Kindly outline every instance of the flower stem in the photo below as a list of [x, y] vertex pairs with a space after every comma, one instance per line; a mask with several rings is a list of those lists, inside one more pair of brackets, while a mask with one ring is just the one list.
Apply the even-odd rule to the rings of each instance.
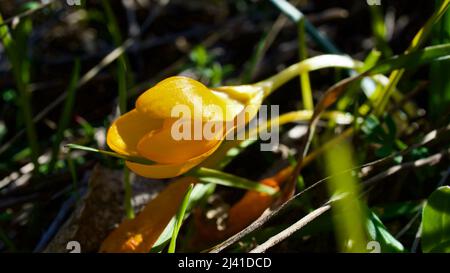
[[310, 58], [304, 60], [288, 67], [277, 74], [267, 79], [254, 84], [256, 86], [263, 88], [266, 97], [274, 91], [281, 86], [287, 82], [300, 74], [325, 68], [333, 67], [346, 68], [353, 69], [362, 65], [362, 63], [351, 58], [343, 55], [326, 54]]
[[124, 205], [126, 217], [132, 220], [135, 216], [132, 204], [132, 188], [130, 178], [130, 173], [129, 169], [125, 167], [124, 170], [124, 188], [125, 192]]

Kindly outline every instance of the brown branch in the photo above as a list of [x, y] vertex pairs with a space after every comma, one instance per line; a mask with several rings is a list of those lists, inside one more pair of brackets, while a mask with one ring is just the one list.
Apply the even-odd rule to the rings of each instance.
[[289, 227], [277, 234], [273, 236], [266, 241], [262, 244], [250, 251], [250, 253], [263, 253], [267, 251], [267, 250], [281, 242], [293, 234], [301, 229], [309, 223], [331, 209], [331, 204], [327, 204], [320, 207], [311, 212]]

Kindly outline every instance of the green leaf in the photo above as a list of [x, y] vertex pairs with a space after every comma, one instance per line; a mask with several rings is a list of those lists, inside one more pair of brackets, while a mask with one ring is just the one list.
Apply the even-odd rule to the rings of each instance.
[[404, 252], [405, 250], [402, 244], [390, 233], [386, 227], [379, 218], [373, 211], [369, 210], [368, 213], [368, 224], [367, 224], [369, 236], [371, 237], [371, 239], [380, 243], [381, 249], [382, 252], [386, 252], [390, 253], [395, 252]]
[[158, 253], [162, 252], [166, 245], [170, 243], [175, 226], [175, 217], [173, 217], [168, 224], [157, 240], [152, 247], [150, 251], [150, 253]]
[[187, 174], [197, 177], [201, 182], [213, 183], [225, 186], [257, 191], [271, 195], [277, 194], [277, 190], [269, 186], [256, 182], [237, 176], [216, 170], [202, 167], [193, 170]]
[[58, 127], [52, 149], [51, 158], [49, 165], [49, 174], [53, 170], [57, 161], [59, 151], [61, 142], [64, 136], [64, 132], [69, 124], [75, 102], [75, 98], [77, 86], [79, 78], [81, 65], [79, 59], [76, 59], [67, 92], [67, 96], [59, 122]]
[[[216, 185], [214, 184], [199, 184], [201, 183], [195, 185], [191, 193], [187, 207], [186, 211], [190, 211], [193, 207], [198, 205], [201, 201], [211, 194], [214, 190]], [[157, 253], [161, 252], [170, 241], [172, 236], [175, 225], [175, 217], [173, 217], [152, 247], [149, 253]]]
[[175, 219], [175, 223], [173, 231], [171, 240], [169, 246], [168, 253], [174, 253], [175, 251], [176, 244], [176, 240], [182, 224], [183, 223], [185, 214], [188, 206], [191, 193], [193, 189], [194, 184], [191, 184], [187, 191], [180, 207], [178, 211]]
[[189, 56], [192, 62], [194, 62], [198, 68], [202, 68], [206, 67], [209, 62], [211, 61], [211, 57], [208, 53], [205, 47], [201, 45], [197, 46], [192, 50], [192, 51]]
[[450, 186], [443, 186], [434, 191], [430, 196], [423, 210], [422, 223], [422, 252], [443, 252], [450, 253]]

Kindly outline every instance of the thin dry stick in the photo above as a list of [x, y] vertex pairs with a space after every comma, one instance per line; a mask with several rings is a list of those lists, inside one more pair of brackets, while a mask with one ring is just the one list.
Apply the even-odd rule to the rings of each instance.
[[250, 251], [250, 253], [263, 253], [273, 246], [276, 245], [292, 235], [293, 234], [301, 229], [309, 223], [332, 208], [330, 204], [325, 205], [320, 207], [308, 214], [292, 225], [281, 232], [273, 236], [266, 241], [262, 244]]
[[0, 26], [6, 25], [11, 23], [16, 22], [21, 19], [25, 17], [29, 16], [42, 9], [48, 6], [54, 2], [54, 0], [50, 0], [49, 2], [41, 4], [35, 8], [33, 9], [31, 9], [16, 15], [3, 21], [3, 22]]
[[426, 158], [424, 158], [411, 162], [407, 162], [399, 165], [393, 166], [382, 172], [374, 176], [363, 182], [363, 186], [370, 186], [370, 185], [386, 178], [387, 177], [406, 169], [415, 168], [421, 167], [427, 165], [431, 166], [435, 165], [441, 161], [445, 158], [450, 154], [450, 149], [447, 149]]

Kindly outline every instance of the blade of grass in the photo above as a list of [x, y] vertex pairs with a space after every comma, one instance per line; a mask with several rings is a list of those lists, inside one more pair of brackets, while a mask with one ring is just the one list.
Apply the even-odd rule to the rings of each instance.
[[[187, 207], [186, 211], [191, 211], [192, 208], [200, 204], [209, 196], [214, 192], [216, 185], [214, 184], [205, 184], [198, 183], [194, 187], [191, 193]], [[173, 217], [152, 247], [150, 251], [152, 253], [157, 253], [162, 251], [170, 242], [173, 232], [175, 225], [175, 217]]]
[[223, 172], [217, 170], [201, 167], [195, 169], [188, 173], [189, 176], [193, 176], [197, 178], [202, 182], [212, 183], [230, 187], [241, 188], [241, 189], [252, 190], [272, 195], [276, 194], [277, 190], [269, 186], [259, 183], [237, 176]]
[[[127, 103], [127, 83], [128, 79], [131, 79], [131, 73], [127, 75], [127, 68], [130, 67], [128, 60], [125, 54], [122, 54], [117, 61], [118, 92], [119, 109], [121, 114], [122, 115], [126, 113]], [[107, 27], [113, 39], [114, 45], [118, 48], [122, 43], [122, 39], [119, 26], [116, 18], [110, 4], [108, 0], [102, 0], [102, 5], [104, 9], [106, 16], [106, 21]], [[124, 202], [125, 212], [128, 218], [130, 219], [134, 218], [134, 213], [131, 202], [132, 194], [132, 188], [130, 178], [130, 173], [128, 168], [124, 167], [124, 185], [125, 193]]]
[[150, 253], [158, 253], [162, 252], [165, 247], [170, 243], [175, 226], [175, 217], [173, 217], [164, 230], [158, 239], [152, 247], [150, 251]]
[[119, 108], [120, 112], [122, 115], [126, 113], [127, 109], [127, 80], [126, 75], [127, 71], [126, 62], [122, 55], [118, 60], [117, 62], [118, 76], [118, 100]]
[[[335, 54], [339, 54], [340, 52], [327, 38], [320, 34], [320, 33], [309, 21], [305, 19], [305, 27], [306, 31], [317, 44], [326, 52]], [[273, 4], [279, 8], [282, 12], [292, 20], [297, 23], [305, 16], [290, 3], [285, 0], [270, 0]]]
[[369, 75], [371, 75], [387, 73], [394, 70], [401, 70], [407, 67], [412, 68], [435, 61], [445, 60], [450, 58], [450, 43], [446, 43], [448, 44], [444, 44], [426, 47], [423, 49], [408, 53], [400, 55], [394, 56], [390, 58], [380, 62], [375, 66], [371, 69], [367, 71]]
[[[28, 143], [31, 149], [31, 160], [33, 163], [35, 172], [39, 172], [39, 164], [38, 160], [39, 154], [39, 148], [35, 126], [33, 120], [30, 92], [28, 90], [29, 74], [30, 76], [29, 63], [27, 57], [21, 57], [21, 52], [28, 52], [24, 49], [26, 45], [26, 38], [29, 34], [31, 30], [31, 20], [25, 20], [19, 23], [15, 33], [20, 37], [20, 41], [24, 44], [18, 44], [12, 37], [7, 25], [3, 24], [3, 18], [0, 13], [0, 36], [7, 56], [12, 66], [12, 70], [19, 95], [19, 103], [21, 112], [24, 120]], [[20, 48], [24, 51], [19, 51]]]
[[90, 147], [80, 145], [76, 144], [67, 144], [66, 147], [70, 149], [75, 149], [102, 154], [104, 155], [113, 157], [141, 164], [150, 165], [154, 164], [154, 162], [144, 158], [132, 156], [124, 155], [117, 153], [109, 151], [102, 150]]
[[[309, 76], [308, 72], [300, 73], [300, 82], [302, 94], [303, 104], [304, 109], [309, 110], [313, 110], [314, 106], [313, 99]], [[307, 52], [305, 32], [305, 28], [304, 24], [305, 22], [305, 18], [299, 19], [298, 28], [298, 34], [299, 56], [299, 60], [302, 61], [307, 58]]]
[[58, 153], [60, 149], [60, 145], [62, 140], [64, 136], [64, 132], [67, 128], [69, 124], [70, 118], [72, 114], [74, 105], [75, 104], [75, 100], [77, 85], [79, 79], [81, 66], [80, 64], [80, 60], [76, 58], [67, 91], [68, 95], [65, 102], [61, 116], [59, 121], [55, 138], [52, 149], [51, 155], [51, 159], [49, 163], [48, 172], [52, 173], [58, 158]]
[[[121, 115], [125, 114], [127, 110], [127, 66], [126, 59], [123, 54], [117, 61], [117, 66], [118, 88], [118, 100], [119, 108]], [[125, 189], [124, 202], [125, 214], [129, 219], [133, 219], [135, 216], [132, 204], [132, 187], [130, 177], [130, 172], [128, 168], [124, 167], [123, 177], [124, 179], [124, 191]]]
[[364, 214], [359, 198], [359, 189], [357, 180], [355, 176], [348, 172], [342, 172], [346, 170], [351, 169], [356, 165], [352, 162], [353, 154], [350, 145], [344, 141], [341, 145], [335, 146], [326, 153], [326, 159], [327, 173], [331, 176], [327, 184], [331, 200], [336, 196], [341, 196], [343, 197], [332, 203], [333, 211], [333, 218], [336, 225], [336, 234], [339, 247], [342, 252], [365, 252], [366, 248], [367, 240], [365, 232], [365, 225], [367, 218]]
[[254, 75], [256, 69], [262, 57], [265, 52], [266, 45], [268, 40], [268, 34], [264, 34], [256, 46], [254, 52], [251, 57], [240, 77], [240, 82], [243, 83], [249, 83], [252, 79]]
[[382, 52], [384, 57], [388, 57], [392, 56], [392, 51], [388, 44], [386, 40], [386, 28], [383, 17], [382, 11], [380, 7], [381, 6], [374, 5], [370, 5], [369, 8], [371, 15], [372, 31], [374, 36], [376, 40], [376, 45], [378, 49]]
[[[106, 23], [108, 30], [112, 37], [114, 45], [117, 47], [119, 47], [123, 44], [122, 37], [119, 25], [116, 17], [110, 4], [110, 0], [102, 0], [102, 5], [105, 12], [106, 18]], [[122, 54], [118, 59], [118, 71], [121, 71], [120, 65], [124, 68], [130, 67], [130, 63], [128, 59], [126, 54]], [[127, 79], [131, 84], [132, 80], [132, 75], [130, 72], [127, 76]]]
[[191, 184], [188, 189], [183, 200], [181, 205], [177, 213], [175, 220], [175, 224], [172, 235], [168, 250], [168, 253], [175, 253], [176, 244], [176, 240], [182, 224], [184, 220], [185, 213], [189, 203], [190, 196], [194, 186], [195, 185]]
[[245, 67], [245, 69], [240, 76], [240, 83], [244, 83], [251, 82], [254, 78], [254, 77], [263, 58], [267, 51], [278, 35], [288, 20], [285, 16], [280, 15], [275, 21], [272, 26], [268, 33], [263, 35], [258, 43], [257, 47], [252, 56]]

